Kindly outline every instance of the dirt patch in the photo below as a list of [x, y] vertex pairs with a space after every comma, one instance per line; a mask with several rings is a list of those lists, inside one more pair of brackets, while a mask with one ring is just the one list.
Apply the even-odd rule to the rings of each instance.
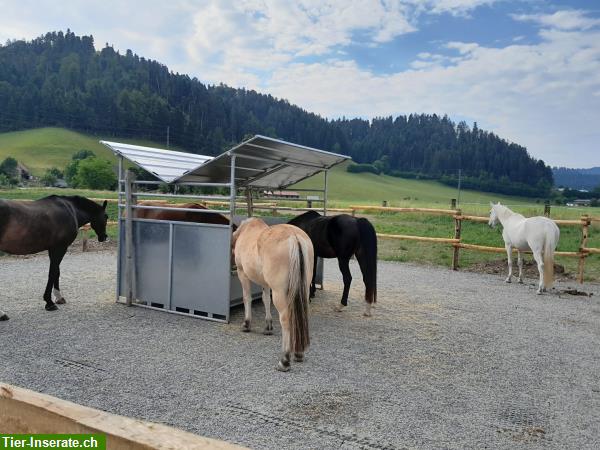
[[[465, 269], [467, 270], [479, 273], [494, 274], [508, 274], [507, 260], [495, 260], [476, 263]], [[536, 261], [524, 261], [523, 268], [523, 276], [526, 278], [538, 278], [539, 276]], [[564, 266], [556, 263], [554, 265], [554, 273], [556, 279], [566, 281], [575, 279], [575, 275], [566, 271]], [[515, 261], [513, 264], [513, 275], [518, 276], [518, 267]]]
[[577, 296], [585, 296], [590, 297], [594, 294], [583, 291], [580, 291], [575, 288], [567, 288], [569, 289], [565, 289], [559, 290], [560, 294], [565, 294]]

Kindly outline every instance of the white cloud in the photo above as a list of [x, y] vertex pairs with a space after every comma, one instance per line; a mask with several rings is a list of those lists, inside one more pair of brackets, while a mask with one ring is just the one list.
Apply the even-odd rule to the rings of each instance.
[[597, 125], [600, 121], [600, 98], [596, 95], [600, 90], [600, 32], [582, 32], [546, 31], [541, 34], [542, 42], [538, 45], [511, 45], [504, 48], [491, 48], [469, 43], [453, 43], [446, 45], [459, 53], [458, 58], [422, 53], [410, 70], [388, 75], [378, 75], [357, 66], [356, 62], [336, 60], [312, 64], [295, 64], [278, 69], [268, 83], [270, 93], [283, 97], [308, 109], [331, 117], [356, 116], [368, 117], [425, 112], [472, 118], [501, 136], [527, 146], [532, 154], [551, 163], [572, 166], [576, 160], [581, 165], [598, 165], [597, 148], [600, 136]]
[[561, 10], [551, 14], [514, 14], [510, 16], [515, 20], [522, 21], [528, 21], [536, 23], [545, 27], [548, 27], [565, 30], [586, 30], [600, 25], [600, 19], [588, 17], [586, 11], [576, 10]]

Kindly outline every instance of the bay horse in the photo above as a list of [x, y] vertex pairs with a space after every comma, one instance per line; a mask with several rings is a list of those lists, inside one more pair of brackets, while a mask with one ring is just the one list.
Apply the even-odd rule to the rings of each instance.
[[[45, 307], [47, 311], [57, 310], [57, 306], [52, 300], [52, 290], [58, 304], [64, 304], [65, 300], [60, 291], [59, 283], [60, 273], [60, 264], [69, 246], [76, 239], [80, 227], [89, 223], [96, 233], [99, 241], [103, 242], [107, 239], [106, 230], [107, 217], [106, 210], [107, 201], [100, 205], [93, 201], [79, 196], [64, 196], [52, 195], [32, 202], [0, 200], [0, 251], [16, 255], [32, 254], [47, 250], [50, 258], [50, 265], [48, 279], [43, 298], [46, 303]], [[0, 310], [0, 320], [7, 320], [8, 316]]]
[[[189, 222], [214, 224], [229, 225], [230, 221], [226, 216], [220, 214], [201, 212], [183, 211], [164, 209], [135, 209], [134, 217], [159, 220], [167, 220]], [[161, 204], [160, 207], [171, 208], [181, 208], [202, 210], [208, 208], [198, 203], [187, 203], [185, 204], [176, 206], [167, 204]], [[155, 202], [149, 201], [138, 203], [141, 205], [155, 205]]]
[[238, 277], [242, 286], [245, 315], [242, 331], [249, 332], [251, 324], [251, 281], [263, 286], [263, 301], [265, 308], [265, 324], [264, 334], [273, 334], [273, 329], [270, 308], [272, 289], [273, 303], [278, 311], [282, 332], [282, 354], [276, 369], [286, 372], [290, 369], [290, 355], [294, 351], [294, 360], [301, 363], [304, 359], [304, 354], [310, 343], [309, 336], [308, 313], [310, 275], [313, 269], [313, 248], [309, 237], [301, 229], [285, 224], [274, 225], [270, 227], [259, 218], [250, 218], [243, 221], [232, 236], [232, 247], [237, 268]]
[[490, 201], [491, 209], [488, 225], [493, 228], [499, 221], [503, 227], [502, 233], [508, 258], [508, 276], [505, 281], [509, 284], [512, 280], [512, 248], [516, 248], [518, 252], [518, 265], [519, 271], [518, 282], [523, 283], [522, 270], [523, 266], [522, 251], [531, 250], [538, 267], [539, 279], [537, 295], [552, 287], [554, 279], [554, 253], [559, 241], [560, 233], [559, 229], [554, 221], [546, 217], [541, 216], [526, 218], [522, 215], [514, 212], [500, 203], [494, 204]]
[[364, 315], [368, 317], [371, 316], [371, 306], [376, 303], [377, 295], [377, 236], [371, 223], [366, 218], [358, 218], [345, 214], [326, 217], [313, 210], [311, 210], [292, 219], [288, 223], [297, 226], [306, 232], [312, 241], [315, 253], [315, 261], [310, 296], [314, 297], [316, 289], [314, 281], [316, 270], [316, 257], [327, 258], [337, 258], [339, 268], [342, 274], [344, 286], [341, 302], [335, 309], [340, 312], [346, 307], [352, 278], [349, 266], [350, 258], [355, 255], [362, 273], [365, 286], [365, 299], [366, 305]]

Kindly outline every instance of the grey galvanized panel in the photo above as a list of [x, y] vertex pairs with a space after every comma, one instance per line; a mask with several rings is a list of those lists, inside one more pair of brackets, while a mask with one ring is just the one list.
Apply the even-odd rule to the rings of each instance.
[[187, 312], [198, 315], [205, 315], [226, 321], [229, 316], [230, 256], [230, 229], [226, 227], [199, 226], [194, 224], [173, 223], [173, 248], [171, 309], [180, 312]]
[[137, 299], [145, 302], [149, 305], [160, 307], [161, 304], [164, 309], [169, 309], [169, 246], [170, 223], [144, 222], [133, 221], [135, 273], [135, 290]]
[[213, 158], [209, 156], [188, 153], [128, 144], [106, 141], [100, 141], [100, 143], [108, 147], [117, 155], [123, 157], [153, 174], [162, 181], [169, 183], [180, 176]]
[[241, 186], [283, 188], [296, 183], [319, 172], [326, 170], [351, 158], [347, 156], [328, 152], [258, 135], [235, 147], [223, 154], [204, 163], [199, 167], [178, 178], [175, 182], [183, 184], [187, 182], [229, 182], [231, 162], [231, 155], [236, 155], [236, 185]]
[[193, 182], [218, 183], [230, 183], [231, 154], [237, 157], [235, 176], [237, 186], [284, 188], [352, 158], [347, 156], [324, 151], [268, 137], [257, 135], [215, 158], [202, 155], [106, 141], [99, 141], [108, 147], [117, 155], [125, 158], [153, 174], [158, 178], [168, 183], [176, 182], [182, 184]]

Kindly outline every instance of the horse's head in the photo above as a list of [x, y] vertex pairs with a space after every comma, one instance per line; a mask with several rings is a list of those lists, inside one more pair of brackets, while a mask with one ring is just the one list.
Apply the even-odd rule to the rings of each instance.
[[92, 228], [95, 232], [98, 238], [98, 242], [103, 242], [107, 240], [106, 228], [108, 217], [106, 211], [107, 201], [105, 200], [102, 205], [98, 205], [98, 207], [95, 211], [90, 214], [90, 224]]
[[501, 203], [495, 204], [492, 202], [490, 202], [491, 209], [490, 212], [490, 216], [488, 224], [492, 228], [496, 226], [499, 220], [498, 218], [498, 214], [497, 207]]

